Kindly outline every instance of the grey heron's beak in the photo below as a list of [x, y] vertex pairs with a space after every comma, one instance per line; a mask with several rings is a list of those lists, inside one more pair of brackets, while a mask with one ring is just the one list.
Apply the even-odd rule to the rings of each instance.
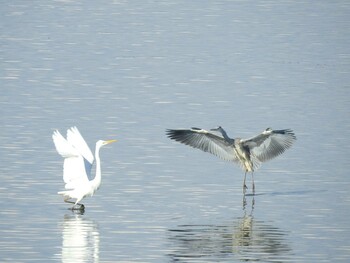
[[221, 127], [222, 126], [218, 126], [218, 127], [210, 129], [212, 131], [218, 131]]

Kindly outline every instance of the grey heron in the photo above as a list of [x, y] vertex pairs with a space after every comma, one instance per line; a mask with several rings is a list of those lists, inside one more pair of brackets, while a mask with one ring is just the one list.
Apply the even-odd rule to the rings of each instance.
[[252, 190], [254, 195], [255, 189], [253, 172], [258, 169], [262, 162], [270, 160], [283, 153], [286, 149], [290, 148], [296, 139], [295, 135], [291, 129], [275, 130], [268, 128], [258, 135], [248, 139], [237, 138], [233, 139], [229, 137], [223, 128], [220, 125], [218, 128], [212, 129], [209, 131], [199, 128], [183, 129], [170, 129], [166, 130], [167, 136], [171, 139], [190, 146], [215, 155], [225, 160], [234, 162], [240, 165], [245, 172], [243, 184], [243, 191], [244, 195], [247, 188], [246, 183], [246, 174], [250, 171], [252, 174]]

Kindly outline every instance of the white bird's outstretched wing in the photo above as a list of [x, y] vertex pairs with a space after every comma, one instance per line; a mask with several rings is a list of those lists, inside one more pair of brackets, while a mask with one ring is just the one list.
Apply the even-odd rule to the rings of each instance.
[[[61, 135], [59, 131], [55, 130], [52, 136], [57, 151], [61, 156], [65, 158], [64, 163], [63, 175], [63, 179], [66, 185], [65, 186], [66, 189], [73, 189], [77, 186], [85, 183], [89, 181], [87, 174], [87, 171], [85, 167], [87, 162], [84, 159], [83, 155], [69, 142]], [[91, 171], [91, 164], [89, 169]]]
[[78, 150], [81, 155], [91, 164], [93, 163], [94, 159], [93, 155], [90, 149], [82, 136], [79, 131], [77, 127], [71, 127], [71, 128], [67, 130], [67, 141], [77, 150]]
[[293, 143], [296, 139], [296, 137], [292, 130], [288, 129], [280, 130], [273, 130], [268, 128], [260, 134], [254, 137], [241, 141], [244, 146], [248, 147], [252, 155], [257, 158], [260, 162], [264, 162], [269, 160], [283, 153], [287, 149], [291, 147]]
[[91, 170], [94, 159], [93, 155], [89, 147], [84, 139], [80, 133], [77, 127], [74, 126], [67, 130], [67, 141], [81, 154], [84, 159], [84, 162], [86, 173], [88, 175], [88, 179], [91, 174]]
[[227, 141], [222, 137], [203, 129], [197, 128], [192, 128], [190, 129], [170, 129], [166, 130], [166, 133], [169, 138], [184, 144], [201, 150], [205, 152], [208, 152], [215, 155], [224, 160], [231, 161], [239, 162], [234, 151], [232, 143]]

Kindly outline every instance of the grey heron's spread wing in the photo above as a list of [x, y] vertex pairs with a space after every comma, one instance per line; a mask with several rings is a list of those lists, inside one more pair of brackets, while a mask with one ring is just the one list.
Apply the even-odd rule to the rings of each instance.
[[241, 141], [242, 144], [250, 149], [251, 154], [259, 160], [259, 161], [264, 162], [269, 160], [283, 153], [287, 149], [291, 147], [293, 143], [296, 139], [296, 137], [292, 130], [289, 129], [279, 130], [266, 129], [265, 131], [258, 135], [254, 137]]
[[210, 132], [203, 129], [195, 128], [189, 129], [169, 129], [165, 132], [169, 138], [184, 144], [201, 150], [205, 152], [208, 152], [217, 156], [222, 159], [229, 161], [233, 161], [238, 162], [234, 149], [233, 145], [234, 139], [231, 143], [220, 136]]

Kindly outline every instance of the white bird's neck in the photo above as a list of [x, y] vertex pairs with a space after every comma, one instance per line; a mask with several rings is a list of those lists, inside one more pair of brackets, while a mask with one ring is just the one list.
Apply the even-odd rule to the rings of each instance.
[[94, 179], [93, 180], [93, 185], [95, 188], [96, 191], [99, 187], [101, 183], [101, 164], [99, 154], [100, 147], [96, 146], [95, 153], [96, 169], [96, 174]]

